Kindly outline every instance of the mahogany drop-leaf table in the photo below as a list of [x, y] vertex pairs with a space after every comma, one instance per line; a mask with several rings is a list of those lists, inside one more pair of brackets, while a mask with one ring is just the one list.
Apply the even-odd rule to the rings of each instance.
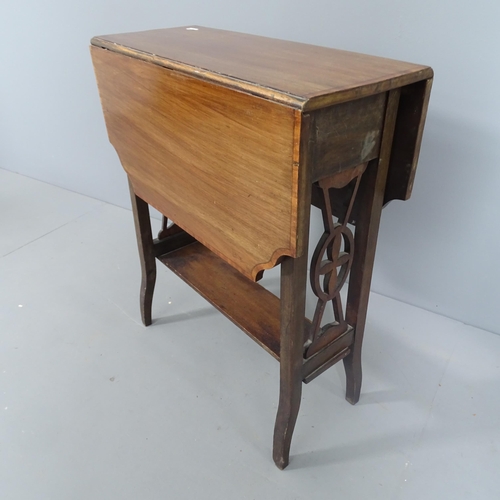
[[[429, 67], [339, 50], [195, 26], [93, 37], [91, 51], [109, 138], [117, 152], [129, 180], [142, 273], [140, 302], [143, 324], [151, 325], [151, 307], [156, 275], [156, 258], [177, 274], [280, 362], [280, 395], [274, 435], [273, 458], [279, 469], [287, 466], [292, 435], [300, 404], [302, 386], [342, 359], [347, 379], [346, 399], [354, 405], [359, 399], [361, 384], [361, 351], [381, 210], [392, 199], [409, 199], [416, 169], [433, 74]], [[308, 257], [310, 205], [320, 207], [325, 229], [309, 262]], [[280, 299], [257, 283], [265, 270], [281, 265]], [[305, 319], [305, 296], [309, 265], [310, 283], [318, 303], [313, 318]], [[164, 214], [161, 232], [153, 239], [149, 216], [149, 204]], [[347, 299], [344, 307], [339, 294], [349, 275]], [[331, 303], [334, 321], [324, 324], [324, 311]]]

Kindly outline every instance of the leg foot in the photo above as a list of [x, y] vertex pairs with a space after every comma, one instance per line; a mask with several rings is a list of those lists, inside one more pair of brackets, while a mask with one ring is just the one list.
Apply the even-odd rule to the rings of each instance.
[[282, 387], [285, 385], [282, 380], [282, 386], [280, 392], [280, 399], [276, 421], [275, 425], [273, 447], [273, 458], [277, 467], [282, 470], [289, 464], [289, 456], [292, 437], [300, 406], [302, 383], [301, 379], [290, 387]]
[[355, 352], [351, 352], [343, 361], [346, 374], [346, 400], [353, 405], [359, 401], [362, 382], [361, 352], [357, 356]]
[[141, 284], [140, 296], [140, 300], [141, 318], [144, 325], [147, 326], [151, 325], [152, 321], [152, 303], [155, 284], [156, 278], [156, 266], [154, 269], [150, 269], [145, 271], [143, 269], [143, 274]]

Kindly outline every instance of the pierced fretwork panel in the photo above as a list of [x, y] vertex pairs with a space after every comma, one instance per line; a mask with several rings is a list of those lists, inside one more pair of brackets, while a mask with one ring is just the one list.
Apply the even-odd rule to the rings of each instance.
[[[304, 351], [304, 358], [312, 356], [332, 342], [349, 329], [349, 325], [345, 321], [340, 292], [348, 276], [352, 263], [354, 252], [354, 237], [352, 231], [347, 225], [350, 219], [354, 203], [362, 175], [367, 167], [367, 162], [356, 167], [320, 180], [318, 184], [322, 194], [320, 205], [323, 220], [324, 232], [318, 243], [311, 260], [310, 279], [312, 289], [318, 299], [312, 323], [305, 342]], [[332, 190], [342, 189], [353, 182], [353, 189], [345, 213], [334, 223], [331, 200]], [[333, 308], [334, 322], [321, 326], [325, 310], [330, 301]]]

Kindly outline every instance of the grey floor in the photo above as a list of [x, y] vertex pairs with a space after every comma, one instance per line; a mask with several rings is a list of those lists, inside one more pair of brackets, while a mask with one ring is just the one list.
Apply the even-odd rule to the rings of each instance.
[[[305, 387], [293, 443], [291, 465], [282, 473], [271, 462], [271, 444], [278, 392], [278, 363], [168, 271], [160, 267], [154, 306], [154, 324], [146, 329], [140, 323], [137, 298], [139, 274], [131, 212], [0, 169], [0, 499], [68, 500], [183, 499], [406, 499], [500, 499], [500, 336], [492, 334], [373, 293], [371, 297], [364, 352], [364, 384], [360, 402], [353, 407], [343, 399], [344, 375], [339, 364]], [[277, 290], [279, 277], [274, 271], [265, 276], [266, 287]]]

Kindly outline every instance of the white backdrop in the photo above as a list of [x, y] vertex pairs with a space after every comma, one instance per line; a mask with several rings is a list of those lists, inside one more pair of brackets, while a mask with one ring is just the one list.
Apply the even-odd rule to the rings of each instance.
[[498, 90], [500, 78], [500, 2], [496, 0], [421, 0], [415, 3], [401, 0], [311, 0], [302, 3], [279, 0], [256, 0], [249, 2], [186, 0], [179, 2], [152, 0], [87, 0], [78, 3], [61, 0], [2, 0], [0, 14], [0, 167], [122, 206], [129, 206], [126, 179], [113, 148], [108, 144], [88, 50], [89, 40], [95, 35], [196, 24], [357, 51], [430, 65], [435, 69], [435, 78], [413, 198], [407, 202], [393, 202], [384, 211], [372, 290], [500, 334], [500, 307], [498, 303], [500, 234], [498, 220], [500, 213], [500, 100]]

